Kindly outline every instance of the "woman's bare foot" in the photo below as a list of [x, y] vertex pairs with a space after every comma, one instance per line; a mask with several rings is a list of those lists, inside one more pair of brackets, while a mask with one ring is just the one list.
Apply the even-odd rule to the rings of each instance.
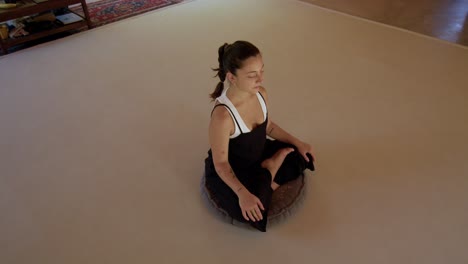
[[264, 160], [261, 164], [262, 167], [268, 169], [270, 172], [272, 177], [272, 184], [271, 186], [273, 190], [276, 190], [279, 186], [279, 185], [273, 182], [273, 180], [275, 177], [278, 170], [282, 164], [284, 160], [288, 154], [294, 151], [294, 149], [292, 148], [285, 148], [278, 150], [271, 158]]
[[272, 180], [271, 187], [274, 192], [278, 187], [280, 187], [280, 185], [273, 181]]

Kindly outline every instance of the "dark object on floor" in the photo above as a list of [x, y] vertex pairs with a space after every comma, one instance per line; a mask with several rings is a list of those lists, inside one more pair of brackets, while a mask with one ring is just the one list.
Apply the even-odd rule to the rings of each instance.
[[31, 22], [25, 23], [25, 27], [24, 29], [31, 34], [47, 30], [52, 29], [55, 25], [55, 23], [50, 21], [40, 21], [38, 22]]

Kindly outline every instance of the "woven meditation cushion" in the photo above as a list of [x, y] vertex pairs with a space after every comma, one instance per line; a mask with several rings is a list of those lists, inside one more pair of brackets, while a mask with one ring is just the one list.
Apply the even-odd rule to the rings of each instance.
[[[282, 222], [294, 213], [294, 212], [300, 205], [304, 199], [305, 193], [305, 182], [306, 176], [303, 174], [296, 179], [280, 186], [279, 188], [274, 191], [268, 214], [268, 227], [281, 222]], [[240, 222], [230, 217], [224, 209], [220, 208], [205, 185], [205, 176], [203, 176], [201, 180], [200, 186], [203, 199], [210, 209], [212, 211], [222, 220], [237, 226], [251, 227], [249, 224]]]

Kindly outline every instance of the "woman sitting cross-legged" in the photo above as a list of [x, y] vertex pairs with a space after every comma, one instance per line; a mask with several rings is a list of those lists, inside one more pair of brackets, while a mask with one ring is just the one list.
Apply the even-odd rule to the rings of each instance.
[[[268, 98], [266, 90], [262, 85], [264, 68], [261, 52], [252, 43], [237, 40], [234, 44], [223, 44], [218, 51], [219, 68], [215, 69], [220, 80], [215, 90], [211, 95], [215, 103], [211, 116], [209, 128], [209, 139], [211, 148], [205, 161], [205, 167], [206, 187], [216, 199], [221, 207], [233, 218], [242, 222], [248, 222], [260, 231], [266, 231], [268, 211], [273, 191], [283, 184], [295, 179], [301, 175], [306, 168], [314, 170], [312, 149], [310, 145], [301, 141], [284, 130], [273, 122], [268, 112]], [[267, 135], [274, 140], [267, 139]], [[228, 85], [224, 86], [226, 80]]]

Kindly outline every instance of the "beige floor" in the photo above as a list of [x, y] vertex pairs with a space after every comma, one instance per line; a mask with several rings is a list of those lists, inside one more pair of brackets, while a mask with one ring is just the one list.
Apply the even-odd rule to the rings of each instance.
[[[468, 49], [460, 46], [329, 11], [299, 1], [285, 0], [258, 0], [253, 8], [251, 1], [198, 0], [102, 27], [1, 57], [0, 68], [0, 263], [16, 264], [21, 263], [240, 263], [468, 263], [466, 248], [468, 241], [468, 123], [466, 119], [468, 112]], [[210, 67], [216, 67], [218, 45], [237, 39], [251, 40], [263, 50], [266, 67], [266, 85], [271, 99], [271, 117], [284, 127], [315, 146], [318, 170], [308, 181], [308, 195], [302, 209], [285, 223], [262, 233], [245, 230], [222, 223], [207, 212], [200, 199], [198, 186], [208, 145], [207, 128], [211, 106], [208, 96], [215, 84]]]

